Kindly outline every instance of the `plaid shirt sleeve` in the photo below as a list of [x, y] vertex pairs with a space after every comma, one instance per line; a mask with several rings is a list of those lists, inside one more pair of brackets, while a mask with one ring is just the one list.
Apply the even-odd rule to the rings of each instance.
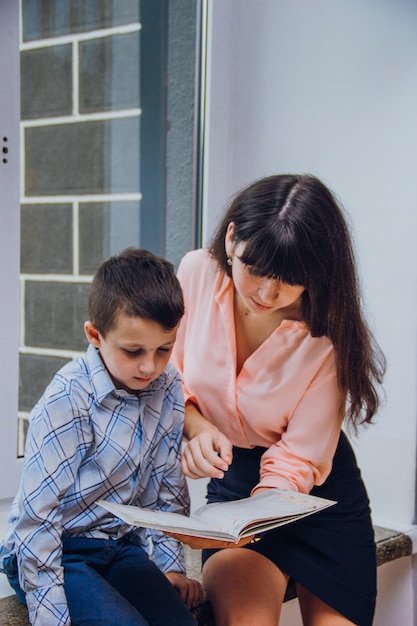
[[29, 617], [30, 623], [34, 626], [70, 626], [71, 623], [66, 598], [63, 586], [56, 585], [44, 590], [40, 595], [39, 590], [32, 592], [26, 594], [26, 600], [29, 613]]
[[64, 589], [63, 569], [61, 564], [62, 546], [62, 524], [61, 497], [74, 482], [80, 464], [89, 445], [88, 438], [84, 437], [82, 428], [79, 428], [80, 416], [71, 396], [64, 388], [49, 396], [44, 396], [34, 409], [26, 445], [25, 462], [20, 494], [19, 508], [20, 518], [15, 528], [15, 538], [21, 587], [27, 594], [29, 614], [32, 625], [52, 626], [68, 626], [70, 622]]
[[[181, 446], [183, 431], [183, 419], [184, 403], [182, 385], [179, 375], [175, 372], [165, 390], [165, 396], [163, 406], [159, 416], [158, 433], [158, 451], [154, 459], [152, 474], [148, 489], [142, 495], [138, 504], [146, 507], [189, 515], [190, 503], [187, 484], [181, 469]], [[155, 530], [145, 530], [146, 534], [153, 546], [152, 560], [165, 573], [172, 571], [185, 572], [183, 544]]]

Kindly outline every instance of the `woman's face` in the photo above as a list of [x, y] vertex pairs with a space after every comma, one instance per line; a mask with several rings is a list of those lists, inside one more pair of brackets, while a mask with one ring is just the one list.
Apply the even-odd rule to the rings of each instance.
[[282, 309], [289, 309], [298, 308], [304, 287], [300, 285], [290, 285], [274, 278], [258, 276], [252, 273], [250, 266], [246, 265], [239, 259], [244, 250], [244, 242], [234, 244], [233, 239], [233, 223], [230, 223], [226, 235], [225, 243], [227, 256], [232, 260], [231, 268], [234, 285], [239, 303], [248, 311], [254, 314], [262, 315], [274, 313]]

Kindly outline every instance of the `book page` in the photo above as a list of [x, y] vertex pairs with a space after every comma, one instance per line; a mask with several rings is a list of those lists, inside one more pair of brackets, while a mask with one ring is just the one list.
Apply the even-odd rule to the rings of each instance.
[[236, 541], [236, 536], [222, 532], [217, 523], [214, 528], [197, 519], [177, 513], [146, 509], [131, 505], [126, 505], [114, 503], [107, 501], [100, 500], [96, 503], [104, 508], [130, 525], [158, 530], [162, 532], [170, 532], [198, 537], [222, 539], [226, 541]]
[[98, 504], [129, 524], [134, 526], [150, 528], [162, 531], [206, 538], [219, 539], [227, 541], [236, 541], [241, 537], [246, 536], [270, 529], [312, 513], [336, 503], [332, 501], [300, 493], [276, 489], [269, 490], [253, 497], [229, 502], [213, 503], [200, 508], [190, 517], [176, 513], [145, 509], [136, 506], [119, 504], [101, 500]]
[[[269, 490], [248, 498], [229, 502], [213, 503], [197, 509], [193, 515], [193, 519], [203, 521], [211, 527], [215, 525], [224, 532], [238, 536], [243, 536], [242, 531], [249, 526], [256, 530], [260, 522], [281, 521], [291, 520], [295, 517], [301, 517], [332, 505], [335, 502], [296, 492], [278, 489], [269, 489]], [[269, 524], [263, 524], [263, 528], [272, 526]]]

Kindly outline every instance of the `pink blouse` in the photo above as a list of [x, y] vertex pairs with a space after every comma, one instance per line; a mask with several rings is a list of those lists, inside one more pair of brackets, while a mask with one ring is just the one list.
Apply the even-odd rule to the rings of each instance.
[[234, 289], [232, 281], [218, 266], [205, 249], [189, 252], [181, 262], [178, 274], [184, 293], [186, 311], [178, 333], [172, 360], [182, 375], [186, 399], [191, 399], [199, 408], [202, 414], [230, 439], [233, 445], [246, 448], [260, 446], [268, 448], [262, 458], [260, 483], [255, 487], [278, 487], [308, 493], [314, 485], [322, 484], [330, 472], [343, 418], [344, 399], [337, 384], [334, 349], [328, 337], [313, 338], [304, 322], [285, 320], [247, 360], [236, 377], [236, 339], [234, 323]]

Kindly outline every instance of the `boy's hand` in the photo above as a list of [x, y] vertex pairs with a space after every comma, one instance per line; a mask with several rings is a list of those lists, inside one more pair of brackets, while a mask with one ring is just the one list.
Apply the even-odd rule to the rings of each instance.
[[177, 572], [167, 572], [165, 575], [178, 592], [185, 603], [191, 609], [202, 603], [203, 599], [203, 589], [201, 584], [196, 580], [188, 578], [184, 574]]

